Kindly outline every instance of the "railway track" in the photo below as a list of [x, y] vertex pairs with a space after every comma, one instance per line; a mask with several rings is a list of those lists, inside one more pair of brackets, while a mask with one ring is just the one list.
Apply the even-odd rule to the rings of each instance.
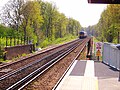
[[50, 90], [54, 89], [53, 90], [55, 89], [54, 86], [58, 86], [56, 85], [60, 83], [56, 83], [61, 80], [59, 79], [62, 79], [64, 75], [70, 67], [76, 58], [77, 60], [78, 58], [82, 51], [83, 53], [84, 49], [84, 48], [86, 45], [87, 40], [83, 43], [82, 43], [75, 49], [62, 59], [53, 66], [48, 70], [41, 75], [33, 81], [27, 86], [22, 90]]
[[88, 39], [87, 38], [85, 42], [85, 40], [80, 43], [79, 40], [74, 42], [74, 44], [72, 41], [72, 44], [70, 44], [58, 50], [58, 49], [52, 53], [46, 56], [46, 55], [42, 58], [38, 60], [36, 60], [27, 64], [22, 67], [16, 69], [8, 73], [1, 76], [0, 77], [0, 89], [5, 90], [3, 89], [11, 90], [15, 90], [22, 86], [25, 82], [26, 84], [26, 81], [28, 81], [32, 78], [39, 74], [39, 75], [43, 73], [46, 70], [52, 66], [60, 60], [66, 56], [79, 46], [79, 45], [83, 43], [83, 42], [86, 43]]
[[58, 47], [51, 48], [51, 49], [36, 53], [32, 55], [25, 58], [19, 60], [12, 63], [10, 63], [6, 65], [2, 65], [0, 68], [0, 76], [2, 76], [8, 73], [18, 69], [19, 68], [27, 65], [28, 64], [29, 64], [39, 59], [52, 53], [59, 50], [64, 48], [68, 46], [73, 43], [77, 42], [78, 40], [78, 39], [74, 41], [72, 41], [70, 42], [62, 45], [56, 46]]

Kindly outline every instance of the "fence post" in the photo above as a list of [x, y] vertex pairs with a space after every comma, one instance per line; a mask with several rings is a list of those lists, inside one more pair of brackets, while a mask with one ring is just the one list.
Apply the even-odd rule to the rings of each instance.
[[6, 35], [6, 48], [8, 45], [8, 37]]
[[16, 41], [14, 36], [14, 47], [16, 45]]
[[12, 37], [10, 37], [10, 46], [12, 46]]
[[17, 41], [17, 45], [19, 45], [19, 37], [19, 35], [17, 39], [18, 39]]

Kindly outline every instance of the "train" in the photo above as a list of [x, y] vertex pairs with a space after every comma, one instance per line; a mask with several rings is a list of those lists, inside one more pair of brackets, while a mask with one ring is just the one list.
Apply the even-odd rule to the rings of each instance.
[[87, 32], [83, 31], [80, 31], [79, 34], [79, 39], [83, 39], [87, 37]]

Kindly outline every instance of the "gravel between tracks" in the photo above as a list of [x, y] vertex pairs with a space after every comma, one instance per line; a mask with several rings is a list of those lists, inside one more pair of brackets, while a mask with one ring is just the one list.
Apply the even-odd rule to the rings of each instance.
[[[25, 66], [30, 63], [31, 63], [36, 60], [38, 60], [43, 57], [45, 57], [45, 56], [57, 51], [58, 50], [62, 49], [63, 48], [69, 46], [67, 45], [71, 45], [70, 44], [64, 45], [66, 46], [63, 45], [59, 47], [55, 46], [57, 47], [51, 47], [51, 49], [48, 49], [48, 48], [45, 50], [43, 50], [39, 52], [32, 54], [31, 55], [24, 58], [19, 59], [21, 60], [16, 61], [11, 64], [11, 63], [7, 65], [0, 67], [0, 71], [5, 71], [3, 70], [8, 69], [12, 70], [10, 71], [15, 70], [21, 67]], [[5, 74], [9, 72], [0, 72], [0, 76], [4, 75]]]
[[72, 52], [66, 57], [53, 66], [53, 67], [48, 70], [42, 75], [35, 80], [33, 81], [35, 82], [33, 82], [26, 87], [25, 88], [24, 90], [51, 90], [55, 85], [59, 79], [63, 74], [68, 67], [71, 63], [77, 54], [81, 49], [83, 45], [82, 43], [80, 46], [81, 47], [79, 47]]
[[[13, 73], [11, 72], [6, 75], [8, 76], [3, 75], [5, 76], [1, 76], [0, 80], [1, 84], [0, 82], [0, 87], [2, 90], [7, 88], [18, 81], [19, 80], [21, 79], [35, 70], [43, 64], [44, 64], [50, 60], [54, 58], [58, 57], [58, 53], [59, 53], [59, 54], [64, 52], [71, 47], [75, 46], [73, 47], [75, 47], [78, 42], [78, 41], [74, 43], [71, 44], [73, 45], [67, 45], [70, 46], [61, 50], [59, 50], [61, 51], [56, 53], [56, 52], [55, 52], [49, 55], [47, 56], [49, 57], [44, 57], [44, 58], [37, 61], [37, 62], [35, 60], [34, 64], [32, 64], [25, 66], [25, 67], [18, 70]], [[59, 49], [55, 50], [57, 51]], [[40, 62], [42, 63], [37, 63], [39, 62]], [[53, 56], [50, 56], [51, 55]]]

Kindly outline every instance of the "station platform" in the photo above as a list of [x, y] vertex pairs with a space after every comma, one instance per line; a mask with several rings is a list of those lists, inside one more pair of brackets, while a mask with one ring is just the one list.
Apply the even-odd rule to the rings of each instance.
[[56, 89], [57, 90], [120, 90], [120, 81], [119, 83], [118, 78], [119, 74], [118, 71], [101, 62], [96, 62], [92, 60], [75, 60], [75, 61], [65, 76], [60, 83]]

